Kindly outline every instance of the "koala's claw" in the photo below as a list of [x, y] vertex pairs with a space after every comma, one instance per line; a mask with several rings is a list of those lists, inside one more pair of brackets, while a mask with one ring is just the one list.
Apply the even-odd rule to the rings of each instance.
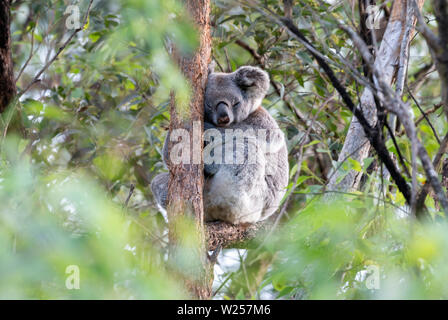
[[156, 200], [158, 205], [159, 205], [164, 209], [166, 209], [167, 205], [168, 184], [169, 182], [169, 173], [165, 172], [164, 173], [158, 174], [151, 182], [151, 190]]

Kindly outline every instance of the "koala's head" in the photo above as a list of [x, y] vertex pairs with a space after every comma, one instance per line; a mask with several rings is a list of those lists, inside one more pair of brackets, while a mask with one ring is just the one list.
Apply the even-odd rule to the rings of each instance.
[[217, 126], [224, 127], [228, 126], [233, 123], [237, 123], [244, 120], [261, 105], [261, 103], [269, 88], [269, 77], [267, 73], [258, 67], [244, 66], [232, 73], [220, 73], [209, 70], [208, 78], [205, 95], [205, 120]]

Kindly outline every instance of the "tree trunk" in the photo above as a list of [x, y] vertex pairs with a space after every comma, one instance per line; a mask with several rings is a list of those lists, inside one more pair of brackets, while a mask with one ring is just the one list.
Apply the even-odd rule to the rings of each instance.
[[4, 111], [8, 107], [16, 93], [16, 89], [14, 77], [11, 45], [10, 22], [10, 0], [1, 0], [0, 3], [0, 113]]
[[448, 34], [447, 30], [448, 26], [448, 4], [446, 0], [432, 0], [433, 4], [434, 12], [438, 25], [438, 36], [440, 45], [438, 49], [435, 53], [435, 61], [440, 78], [442, 91], [441, 89], [442, 100], [444, 104], [444, 108], [446, 116], [448, 117]]
[[[197, 250], [191, 257], [199, 256], [202, 268], [200, 275], [196, 275], [195, 280], [185, 276], [186, 285], [192, 295], [200, 299], [208, 299], [211, 295], [211, 286], [213, 278], [213, 266], [208, 262], [205, 241], [204, 225], [203, 200], [202, 196], [204, 179], [203, 174], [202, 145], [204, 92], [208, 73], [208, 65], [210, 61], [211, 53], [210, 18], [210, 0], [185, 0], [184, 3], [186, 8], [190, 13], [197, 27], [200, 41], [198, 49], [191, 57], [177, 57], [179, 65], [191, 88], [191, 97], [188, 114], [186, 118], [176, 106], [174, 95], [172, 95], [170, 113], [171, 117], [170, 124], [170, 132], [176, 129], [187, 129], [191, 138], [191, 164], [185, 163], [175, 164], [169, 163], [170, 177], [168, 199], [169, 235], [171, 248], [170, 254], [175, 254], [177, 247], [182, 246], [180, 238], [183, 230], [179, 230], [179, 221], [185, 217], [194, 219], [199, 245], [192, 250]], [[168, 150], [171, 151], [172, 143], [168, 143]], [[196, 137], [192, 137], [195, 132]]]
[[[397, 70], [400, 54], [401, 40], [405, 34], [406, 26], [406, 20], [407, 0], [395, 0], [392, 9], [392, 13], [381, 43], [380, 48], [376, 55], [375, 63], [378, 69], [382, 71], [383, 80], [388, 83], [392, 83]], [[337, 167], [349, 158], [356, 160], [362, 165], [364, 160], [368, 157], [370, 146], [368, 139], [365, 137], [364, 130], [355, 117], [353, 118], [340, 154], [339, 154]], [[337, 191], [349, 192], [357, 189], [363, 172], [351, 171], [340, 181], [340, 176], [344, 173], [340, 172], [334, 172], [327, 186], [328, 190]], [[369, 88], [365, 88], [362, 94], [360, 101], [361, 108], [366, 118], [373, 124], [377, 122], [377, 112], [373, 94]], [[418, 0], [417, 3], [420, 9], [423, 6], [424, 0]], [[409, 50], [409, 42], [404, 50]], [[412, 18], [414, 26], [417, 19]]]

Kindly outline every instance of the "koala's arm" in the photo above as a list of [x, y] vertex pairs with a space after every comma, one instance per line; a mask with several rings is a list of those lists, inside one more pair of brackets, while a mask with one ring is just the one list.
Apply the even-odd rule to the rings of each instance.
[[169, 130], [165, 138], [164, 144], [162, 150], [162, 160], [164, 165], [167, 170], [168, 168], [168, 162], [167, 162], [169, 158], [168, 148], [168, 144], [170, 137], [170, 135]]
[[[164, 143], [162, 150], [162, 158], [165, 168], [168, 169], [169, 152], [168, 151], [168, 144], [170, 137], [170, 133], [168, 132], [166, 137]], [[212, 163], [210, 164], [205, 163], [204, 166], [204, 170], [206, 177], [214, 175], [219, 169], [219, 164]], [[209, 129], [216, 129], [218, 130], [222, 133], [223, 135], [224, 131], [219, 129], [222, 129], [216, 127], [212, 124], [207, 122], [204, 122], [204, 131], [208, 130]], [[204, 141], [204, 148], [208, 144], [207, 141]]]
[[169, 174], [168, 172], [164, 172], [155, 176], [151, 183], [150, 187], [153, 194], [156, 200], [157, 204], [161, 206], [161, 208], [166, 209], [167, 203], [168, 186], [169, 180]]
[[220, 165], [221, 164], [211, 163], [210, 164], [204, 163], [204, 173], [206, 178], [210, 177], [214, 175], [219, 171]]
[[[208, 163], [205, 153], [204, 155], [204, 173], [206, 178], [215, 175], [218, 171], [220, 167], [220, 164], [214, 163], [216, 162]], [[221, 135], [221, 139], [224, 139], [224, 135], [223, 137], [224, 132], [221, 128], [217, 127], [212, 124], [208, 122], [204, 122], [204, 131], [207, 135], [207, 130], [217, 130], [219, 131]], [[208, 146], [210, 142], [205, 139], [204, 142], [204, 149], [206, 150], [207, 144]]]
[[276, 128], [274, 129], [270, 129], [267, 131], [266, 148], [266, 153], [278, 153], [286, 144], [284, 134], [280, 128]]
[[204, 131], [208, 130], [209, 129], [217, 129], [219, 128], [210, 123], [206, 121], [204, 121]]
[[256, 111], [251, 114], [241, 125], [241, 129], [245, 130], [249, 128], [252, 128], [257, 131], [258, 135], [259, 142], [265, 142], [265, 153], [276, 153], [280, 151], [284, 146], [286, 146], [284, 134], [273, 117], [269, 113], [267, 110], [260, 106]]

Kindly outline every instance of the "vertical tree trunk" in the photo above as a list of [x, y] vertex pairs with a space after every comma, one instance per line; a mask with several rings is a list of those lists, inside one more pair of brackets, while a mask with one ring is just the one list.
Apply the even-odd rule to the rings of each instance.
[[438, 25], [438, 36], [440, 44], [440, 48], [435, 53], [435, 61], [440, 78], [441, 85], [442, 91], [441, 89], [442, 100], [444, 104], [444, 110], [447, 118], [448, 116], [448, 34], [447, 30], [448, 26], [448, 4], [446, 0], [433, 0], [432, 2], [436, 18]]
[[[405, 23], [406, 19], [407, 0], [395, 0], [392, 9], [392, 13], [381, 43], [380, 48], [376, 55], [375, 63], [378, 69], [382, 71], [383, 79], [388, 83], [392, 83], [397, 70], [400, 54], [401, 40], [405, 33], [406, 27]], [[350, 158], [355, 160], [362, 164], [367, 157], [370, 149], [370, 145], [365, 135], [362, 127], [354, 116], [353, 118], [341, 152], [338, 159], [338, 165]], [[327, 186], [328, 190], [334, 190], [346, 192], [357, 189], [363, 172], [351, 171], [340, 181], [341, 173], [334, 173]], [[377, 121], [377, 116], [376, 107], [373, 94], [369, 88], [365, 88], [360, 99], [360, 106], [366, 118], [373, 124]], [[420, 9], [423, 6], [424, 0], [418, 0], [417, 3]], [[412, 18], [414, 26], [417, 19]], [[407, 45], [405, 50], [409, 50]]]
[[[200, 41], [198, 49], [191, 57], [177, 57], [181, 70], [191, 85], [191, 96], [188, 119], [183, 116], [176, 107], [174, 95], [171, 100], [171, 109], [170, 132], [182, 128], [188, 130], [192, 141], [190, 150], [192, 154], [190, 158], [191, 164], [181, 163], [176, 165], [170, 163], [170, 177], [168, 197], [169, 235], [172, 252], [179, 244], [179, 232], [177, 223], [179, 219], [187, 216], [194, 219], [199, 242], [198, 251], [193, 257], [199, 256], [201, 260], [202, 272], [195, 280], [186, 280], [188, 288], [193, 295], [200, 299], [208, 299], [211, 295], [211, 286], [213, 273], [212, 266], [208, 263], [204, 231], [204, 219], [202, 194], [204, 177], [203, 178], [202, 144], [204, 92], [208, 73], [208, 65], [210, 61], [211, 53], [210, 18], [210, 0], [185, 0], [184, 3], [193, 18], [198, 30]], [[198, 158], [200, 163], [194, 163], [193, 158]], [[170, 142], [167, 150], [172, 150]], [[195, 132], [197, 137], [192, 137]]]
[[12, 100], [16, 92], [16, 88], [14, 78], [13, 66], [11, 50], [10, 18], [10, 0], [0, 0], [0, 113], [4, 111]]

